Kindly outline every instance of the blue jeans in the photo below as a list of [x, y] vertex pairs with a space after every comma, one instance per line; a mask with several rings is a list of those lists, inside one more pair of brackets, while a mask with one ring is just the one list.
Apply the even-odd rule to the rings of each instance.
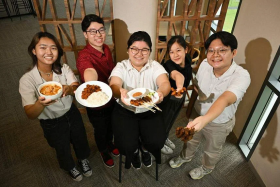
[[73, 103], [70, 110], [62, 116], [54, 119], [40, 120], [40, 123], [43, 129], [44, 135], [48, 142], [51, 147], [55, 148], [58, 161], [61, 168], [67, 171], [71, 170], [75, 167], [75, 163], [71, 154], [71, 148], [70, 143], [72, 144], [77, 158], [79, 159], [83, 159], [87, 158], [90, 154], [90, 150], [84, 126], [80, 112]]

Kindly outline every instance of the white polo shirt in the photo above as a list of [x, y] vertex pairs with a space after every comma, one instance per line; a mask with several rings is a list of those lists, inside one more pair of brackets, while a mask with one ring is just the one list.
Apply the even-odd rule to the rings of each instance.
[[[114, 76], [119, 77], [123, 82], [123, 86], [121, 87], [129, 91], [134, 89], [137, 88], [146, 88], [151, 89], [156, 91], [158, 88], [156, 81], [159, 75], [164, 74], [168, 74], [161, 64], [153, 60], [149, 59], [147, 63], [145, 65], [141, 70], [140, 72], [133, 67], [128, 59], [127, 60], [123, 60], [122, 62], [117, 63], [115, 67], [111, 73], [109, 80]], [[142, 108], [137, 108], [132, 106], [128, 106], [123, 103], [122, 103], [121, 99], [117, 99], [117, 102], [122, 106], [127, 109], [136, 113], [140, 113], [148, 111], [148, 109]]]
[[[40, 75], [36, 65], [33, 69], [26, 73], [22, 76], [19, 82], [19, 91], [21, 95], [22, 101], [22, 105], [24, 106], [34, 104], [38, 99], [39, 95], [38, 88], [42, 83], [46, 82]], [[67, 96], [60, 98], [54, 103], [48, 106], [46, 106], [42, 113], [38, 116], [38, 119], [53, 119], [61, 116], [65, 114], [70, 108], [72, 104], [73, 98], [71, 95], [67, 95]], [[66, 64], [64, 64], [62, 68], [62, 74], [60, 75], [53, 72], [53, 81], [59, 82], [63, 85], [70, 85], [74, 82], [78, 82], [78, 81], [70, 67]]]
[[211, 93], [214, 93], [214, 98], [212, 102], [204, 102], [197, 100], [195, 103], [195, 108], [199, 115], [205, 115], [209, 109], [212, 105], [218, 98], [221, 95], [226, 91], [229, 91], [235, 94], [237, 98], [236, 102], [229, 106], [225, 108], [223, 112], [215, 119], [211, 122], [218, 123], [223, 123], [227, 122], [234, 117], [238, 105], [245, 93], [251, 81], [250, 76], [247, 70], [238, 65], [233, 61], [229, 69], [220, 77], [216, 78], [213, 72], [213, 67], [208, 64], [207, 59], [204, 59], [201, 64], [199, 68], [196, 76], [198, 83], [198, 85], [204, 94], [209, 97]]

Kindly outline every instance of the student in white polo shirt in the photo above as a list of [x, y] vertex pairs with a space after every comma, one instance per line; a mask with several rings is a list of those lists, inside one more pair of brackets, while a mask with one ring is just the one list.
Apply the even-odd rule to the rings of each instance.
[[210, 36], [205, 43], [205, 47], [207, 51], [207, 58], [203, 60], [199, 68], [196, 76], [197, 82], [198, 97], [195, 103], [195, 110], [197, 117], [188, 123], [187, 128], [194, 128], [196, 132], [193, 139], [184, 144], [183, 148], [180, 155], [170, 160], [169, 164], [173, 168], [179, 168], [183, 163], [190, 162], [195, 155], [195, 153], [203, 137], [206, 139], [204, 146], [204, 151], [202, 159], [202, 165], [188, 172], [193, 179], [200, 179], [205, 175], [211, 173], [220, 158], [223, 146], [229, 133], [231, 132], [235, 124], [235, 114], [237, 107], [251, 82], [249, 72], [238, 65], [237, 65], [233, 59], [237, 52], [237, 41], [234, 35], [224, 31], [220, 31]]
[[113, 70], [109, 78], [114, 97], [118, 99], [112, 115], [112, 120], [114, 137], [114, 141], [121, 154], [126, 156], [125, 168], [129, 169], [132, 165], [136, 169], [140, 169], [142, 164], [140, 160], [139, 151], [140, 149], [142, 162], [146, 167], [150, 167], [152, 164], [150, 153], [153, 154], [156, 159], [157, 163], [161, 163], [161, 149], [163, 146], [166, 139], [165, 125], [164, 127], [162, 112], [158, 111], [154, 113], [145, 108], [137, 108], [126, 102], [127, 92], [136, 88], [146, 88], [156, 91], [159, 97], [158, 103], [162, 102], [164, 97], [167, 96], [171, 89], [167, 73], [163, 66], [157, 62], [149, 59], [151, 52], [152, 43], [149, 34], [143, 31], [138, 31], [131, 35], [127, 43], [127, 52], [129, 56], [129, 59], [119, 62]]

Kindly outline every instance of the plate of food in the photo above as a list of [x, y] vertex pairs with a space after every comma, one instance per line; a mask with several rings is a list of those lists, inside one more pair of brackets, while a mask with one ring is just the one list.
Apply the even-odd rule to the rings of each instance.
[[108, 103], [112, 97], [112, 91], [110, 87], [106, 84], [100, 81], [88, 81], [90, 82], [86, 82], [80, 85], [75, 92], [75, 97], [78, 102], [82, 105], [86, 107], [90, 107], [94, 108], [96, 107], [100, 107]]
[[144, 88], [137, 88], [128, 92], [127, 94], [129, 98], [125, 99], [126, 102], [131, 104], [131, 106], [138, 108], [151, 108], [155, 107], [156, 109], [160, 110], [156, 105], [155, 103], [159, 100], [159, 97], [157, 92], [153, 90]]

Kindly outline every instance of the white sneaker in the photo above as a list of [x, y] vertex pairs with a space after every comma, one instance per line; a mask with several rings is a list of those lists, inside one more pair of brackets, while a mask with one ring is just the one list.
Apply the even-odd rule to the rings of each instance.
[[189, 173], [191, 177], [191, 178], [197, 180], [195, 179], [200, 179], [204, 176], [212, 172], [212, 169], [208, 169], [203, 166], [201, 166], [199, 167], [194, 169], [189, 172]]
[[173, 152], [173, 150], [169, 147], [167, 145], [163, 145], [165, 146], [161, 149], [161, 153], [166, 154], [172, 154]]
[[171, 140], [167, 138], [165, 142], [165, 146], [166, 145], [172, 149], [174, 150], [176, 146], [175, 145]]
[[192, 159], [185, 159], [181, 158], [180, 154], [178, 157], [175, 157], [170, 160], [169, 163], [172, 169], [173, 168], [178, 168], [179, 167], [184, 163], [190, 162]]

